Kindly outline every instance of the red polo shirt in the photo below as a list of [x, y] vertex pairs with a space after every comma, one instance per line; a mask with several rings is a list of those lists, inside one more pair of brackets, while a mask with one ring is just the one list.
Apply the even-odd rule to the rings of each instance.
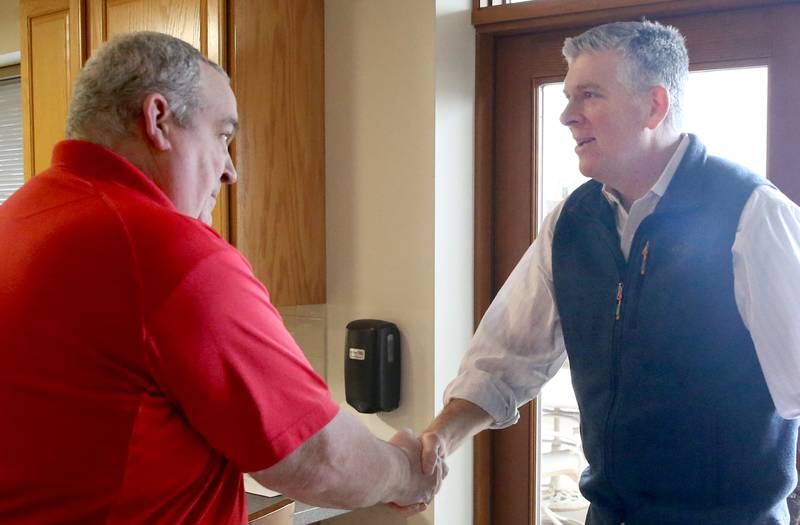
[[247, 514], [241, 474], [272, 466], [328, 423], [339, 408], [286, 330], [263, 285], [256, 280], [246, 259], [208, 227], [179, 213], [151, 180], [120, 156], [98, 145], [70, 140], [55, 146], [52, 167], [29, 182], [0, 207], [0, 512], [0, 524], [242, 524]]

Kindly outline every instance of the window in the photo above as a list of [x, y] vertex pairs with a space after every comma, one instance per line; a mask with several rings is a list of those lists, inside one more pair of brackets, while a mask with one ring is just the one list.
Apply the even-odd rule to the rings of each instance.
[[21, 93], [20, 78], [13, 78], [0, 80], [0, 205], [23, 184], [23, 159], [21, 105]]

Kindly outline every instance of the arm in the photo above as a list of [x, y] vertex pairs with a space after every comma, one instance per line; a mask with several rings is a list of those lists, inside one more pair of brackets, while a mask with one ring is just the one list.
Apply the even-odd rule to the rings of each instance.
[[456, 398], [451, 400], [420, 436], [422, 447], [422, 470], [426, 475], [433, 474], [438, 466], [443, 471], [442, 478], [446, 475], [446, 467], [443, 460], [451, 453], [456, 451], [465, 440], [490, 427], [494, 420], [488, 413], [477, 405], [468, 401]]
[[[419, 441], [402, 432], [388, 443], [375, 438], [358, 419], [344, 411], [335, 403], [322, 379], [314, 372], [281, 321], [268, 296], [235, 250], [221, 250], [199, 262], [151, 317], [149, 328], [155, 342], [151, 359], [153, 374], [183, 413], [195, 433], [201, 434], [217, 454], [222, 454], [242, 472], [254, 472], [258, 482], [310, 503], [338, 507], [361, 507], [384, 501], [397, 501], [405, 505], [430, 502], [441, 476], [421, 476]], [[181, 330], [173, 328], [179, 319]]]
[[461, 363], [458, 374], [445, 390], [445, 407], [453, 399], [462, 399], [477, 405], [492, 417], [491, 428], [505, 428], [518, 420], [518, 408], [537, 396], [543, 384], [556, 374], [566, 357], [560, 317], [556, 305], [553, 283], [552, 260], [552, 243], [554, 228], [563, 207], [559, 206], [546, 217], [538, 237], [523, 256], [499, 291], [484, 315]]
[[445, 408], [421, 435], [423, 450], [422, 464], [425, 472], [431, 472], [449, 454], [455, 451], [463, 441], [488, 428], [502, 428], [514, 423], [518, 417], [518, 407], [535, 397], [543, 384], [559, 370], [566, 357], [560, 319], [555, 303], [552, 272], [552, 242], [555, 225], [563, 206], [563, 202], [546, 217], [538, 237], [521, 259], [489, 307], [477, 330], [457, 376], [445, 390]]
[[743, 321], [750, 332], [767, 385], [778, 413], [786, 419], [800, 417], [800, 332], [797, 328], [800, 309], [800, 208], [773, 187], [763, 186], [754, 191], [742, 212], [733, 248], [734, 282], [736, 302]]
[[430, 502], [442, 478], [438, 471], [426, 476], [421, 474], [419, 441], [406, 433], [400, 433], [388, 443], [373, 436], [359, 420], [342, 409], [337, 416], [320, 431], [275, 465], [266, 469], [252, 474], [257, 481], [288, 496], [314, 505], [345, 508], [356, 508], [391, 502], [404, 506]]

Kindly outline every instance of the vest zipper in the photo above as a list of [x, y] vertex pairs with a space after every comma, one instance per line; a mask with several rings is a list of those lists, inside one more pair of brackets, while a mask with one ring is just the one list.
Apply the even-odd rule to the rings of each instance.
[[603, 440], [603, 449], [602, 468], [607, 481], [610, 487], [615, 490], [615, 485], [613, 481], [613, 460], [612, 441], [611, 436], [614, 424], [618, 391], [618, 379], [620, 363], [620, 356], [621, 350], [619, 343], [622, 333], [622, 323], [617, 323], [621, 318], [621, 307], [623, 299], [623, 281], [619, 281], [617, 285], [615, 320], [612, 327], [611, 342], [611, 369], [610, 388], [611, 392], [609, 400], [608, 411], [606, 417]]
[[647, 264], [649, 252], [649, 239], [645, 245], [643, 249], [641, 254], [642, 258], [641, 266], [640, 275], [644, 276], [646, 273]]

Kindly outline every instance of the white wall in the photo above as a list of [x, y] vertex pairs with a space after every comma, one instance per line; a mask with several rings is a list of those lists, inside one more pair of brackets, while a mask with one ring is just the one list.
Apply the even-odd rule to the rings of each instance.
[[[459, 364], [473, 332], [474, 190], [474, 164], [475, 32], [470, 20], [472, 0], [436, 0], [436, 65], [435, 160], [435, 400], [437, 413], [441, 410], [443, 390], [457, 373]], [[440, 524], [468, 525], [473, 523], [473, 449], [471, 440], [447, 460], [451, 471], [437, 497], [435, 508], [435, 523]]]
[[[368, 316], [397, 322], [403, 336], [403, 380], [401, 408], [389, 414], [360, 416], [373, 432], [386, 439], [404, 426], [420, 432], [440, 409], [443, 389], [455, 373], [472, 331], [473, 236], [474, 32], [469, 21], [471, 0], [326, 0], [326, 168], [327, 190], [327, 379], [334, 397], [345, 405], [343, 377], [344, 327], [348, 321]], [[472, 523], [472, 447], [466, 447], [450, 459], [451, 472], [432, 509], [408, 520], [384, 508], [368, 509], [333, 520], [336, 525], [438, 524], [465, 525]]]

